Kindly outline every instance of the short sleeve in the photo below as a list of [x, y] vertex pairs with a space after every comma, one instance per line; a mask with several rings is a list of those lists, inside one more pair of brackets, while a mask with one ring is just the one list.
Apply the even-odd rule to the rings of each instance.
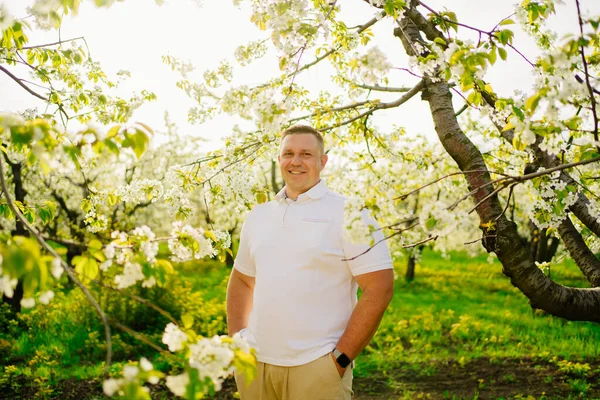
[[236, 257], [234, 263], [234, 268], [245, 275], [253, 277], [256, 275], [256, 270], [255, 265], [250, 253], [249, 234], [250, 227], [247, 219], [244, 223], [241, 230], [240, 239], [239, 245]]
[[351, 241], [343, 234], [343, 248], [346, 261], [353, 276], [355, 276], [386, 269], [392, 269], [393, 267], [391, 256], [382, 230], [376, 221], [367, 210], [363, 210], [362, 215], [362, 221], [365, 226], [373, 226], [374, 229], [371, 235], [374, 241], [371, 249], [371, 243], [355, 243]]

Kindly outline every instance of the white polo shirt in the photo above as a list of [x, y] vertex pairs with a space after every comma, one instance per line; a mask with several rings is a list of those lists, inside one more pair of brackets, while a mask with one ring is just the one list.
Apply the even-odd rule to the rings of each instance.
[[[241, 331], [242, 337], [246, 338], [257, 351], [258, 360], [265, 363], [282, 366], [295, 366], [308, 363], [333, 350], [345, 330], [356, 303], [358, 286], [353, 276], [392, 268], [392, 262], [386, 243], [382, 242], [365, 254], [351, 261], [344, 261], [364, 252], [371, 245], [350, 243], [343, 238], [344, 197], [328, 190], [322, 181], [294, 201], [285, 197], [285, 188], [277, 194], [275, 200], [253, 207], [242, 228], [240, 243], [234, 266], [239, 272], [255, 278], [253, 306], [249, 319], [249, 326]], [[380, 230], [373, 233], [375, 243], [384, 237]]]

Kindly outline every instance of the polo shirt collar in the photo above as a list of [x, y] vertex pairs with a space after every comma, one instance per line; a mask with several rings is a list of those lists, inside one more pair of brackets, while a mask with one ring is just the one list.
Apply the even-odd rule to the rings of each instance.
[[[311, 199], [319, 199], [325, 196], [328, 191], [328, 189], [323, 179], [321, 179], [318, 183], [306, 192], [299, 195], [298, 199], [302, 198], [307, 197]], [[281, 201], [287, 199], [286, 191], [285, 185], [277, 194], [274, 198], [278, 201]]]

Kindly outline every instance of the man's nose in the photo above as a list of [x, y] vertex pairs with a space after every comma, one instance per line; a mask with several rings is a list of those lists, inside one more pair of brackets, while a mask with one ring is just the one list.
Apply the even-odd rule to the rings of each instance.
[[293, 156], [291, 163], [294, 165], [299, 165], [301, 164], [301, 160], [299, 155], [294, 155], [296, 156]]

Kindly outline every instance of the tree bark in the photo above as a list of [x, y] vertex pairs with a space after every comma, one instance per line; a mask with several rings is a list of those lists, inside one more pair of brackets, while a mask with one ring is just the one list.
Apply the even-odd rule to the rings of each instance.
[[588, 247], [580, 233], [577, 230], [570, 219], [568, 214], [565, 219], [559, 224], [558, 231], [569, 253], [583, 274], [593, 287], [597, 287], [600, 286], [600, 262]]
[[[572, 320], [582, 320], [600, 322], [600, 290], [595, 288], [590, 289], [570, 288], [557, 284], [543, 274], [535, 264], [526, 242], [518, 234], [515, 223], [507, 219], [504, 214], [497, 195], [485, 199], [476, 210], [482, 224], [494, 222], [495, 239], [484, 241], [484, 246], [488, 252], [495, 252], [503, 266], [503, 273], [509, 277], [512, 284], [528, 297], [533, 308], [540, 308], [553, 315]], [[461, 129], [455, 115], [448, 83], [444, 81], [433, 82], [429, 77], [425, 77], [425, 88], [423, 97], [429, 104], [436, 132], [444, 148], [457, 164], [461, 171], [488, 170], [479, 150], [468, 138]], [[409, 18], [409, 12], [400, 20], [399, 27], [393, 33], [400, 38], [407, 54], [414, 55], [414, 45], [422, 40], [418, 28]], [[473, 199], [476, 204], [493, 191], [492, 185], [482, 186], [491, 181], [489, 172], [477, 174], [473, 173], [464, 174], [469, 190], [479, 189], [474, 192]], [[486, 231], [487, 236], [492, 232]]]
[[[424, 246], [421, 245], [414, 249], [414, 253], [411, 253], [408, 260], [405, 276], [405, 280], [408, 282], [414, 281], [415, 277], [416, 257], [421, 254]], [[419, 193], [417, 192], [416, 194], [414, 207], [413, 208], [413, 216], [417, 215], [418, 211], [419, 199]], [[406, 224], [407, 228], [414, 220], [412, 220]], [[418, 218], [415, 216], [415, 220]]]
[[530, 220], [528, 225], [531, 233], [530, 250], [535, 262], [543, 263], [544, 262], [550, 262], [556, 253], [560, 240], [555, 237], [549, 237], [547, 234], [547, 229], [541, 229], [536, 226], [534, 222]]
[[[5, 159], [10, 167], [12, 174], [12, 178], [14, 186], [14, 200], [18, 201], [25, 205], [25, 197], [27, 193], [23, 186], [22, 173], [22, 164], [11, 162], [5, 154], [4, 155]], [[3, 301], [9, 304], [15, 313], [19, 313], [21, 309], [21, 301], [23, 298], [23, 282], [19, 280], [13, 294], [12, 298], [9, 298], [3, 295]], [[15, 229], [11, 233], [12, 236], [29, 236], [29, 232], [18, 218], [16, 218], [16, 222]]]

